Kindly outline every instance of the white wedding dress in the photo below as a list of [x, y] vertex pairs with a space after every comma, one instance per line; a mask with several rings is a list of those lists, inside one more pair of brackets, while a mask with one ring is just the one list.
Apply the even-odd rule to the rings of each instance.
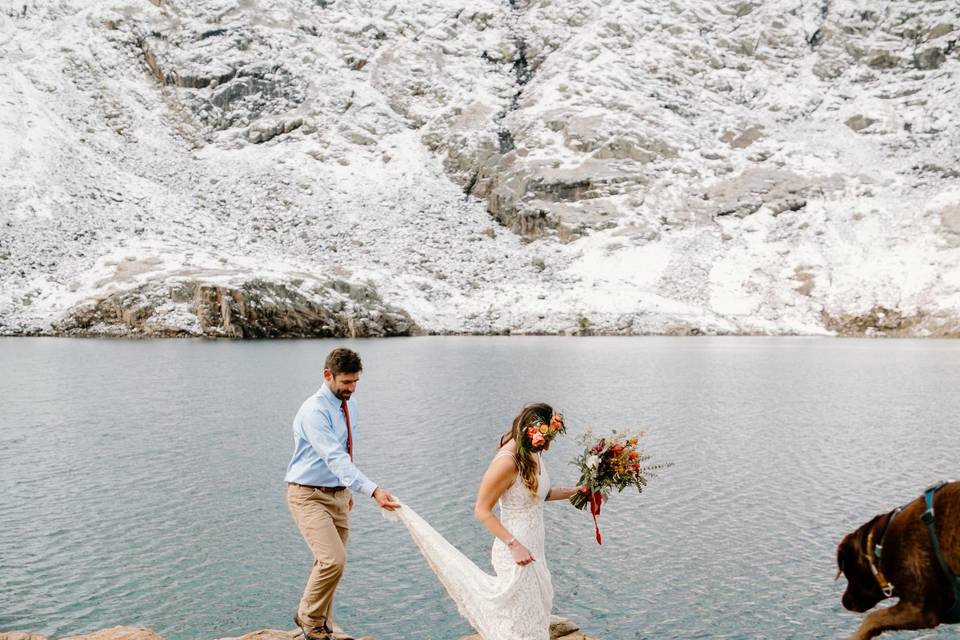
[[[549, 476], [543, 466], [541, 459], [537, 496], [532, 496], [520, 477], [500, 498], [501, 521], [507, 530], [521, 543], [528, 548], [535, 561], [525, 566], [517, 565], [505, 544], [495, 539], [492, 551], [492, 563], [497, 575], [487, 574], [447, 541], [406, 504], [392, 512], [383, 512], [388, 519], [402, 521], [425, 558], [457, 606], [460, 613], [479, 633], [484, 640], [548, 640], [553, 596], [552, 582], [545, 555], [544, 500], [550, 486]], [[513, 456], [508, 451], [496, 455]]]

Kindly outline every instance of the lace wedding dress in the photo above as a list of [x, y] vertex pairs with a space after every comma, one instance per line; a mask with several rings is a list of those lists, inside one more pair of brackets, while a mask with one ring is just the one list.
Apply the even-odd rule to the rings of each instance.
[[[385, 518], [402, 521], [425, 558], [457, 606], [460, 613], [485, 640], [548, 640], [553, 591], [550, 573], [546, 561], [544, 545], [545, 535], [543, 513], [544, 501], [551, 482], [541, 460], [537, 496], [533, 496], [519, 477], [500, 499], [501, 521], [507, 530], [530, 551], [535, 561], [525, 566], [517, 565], [505, 544], [495, 539], [492, 551], [492, 563], [497, 575], [487, 574], [447, 541], [406, 504], [392, 512], [383, 511]], [[513, 456], [508, 451], [496, 455]]]

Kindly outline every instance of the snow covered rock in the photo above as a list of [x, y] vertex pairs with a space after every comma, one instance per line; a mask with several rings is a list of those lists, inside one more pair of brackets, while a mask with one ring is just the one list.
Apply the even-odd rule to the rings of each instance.
[[70, 309], [53, 326], [55, 333], [67, 335], [197, 336], [243, 338], [350, 337], [374, 337], [410, 335], [420, 330], [404, 311], [384, 305], [373, 289], [339, 281], [327, 283], [307, 282], [299, 278], [288, 282], [275, 282], [253, 279], [230, 285], [218, 284], [185, 278], [158, 282], [149, 282], [134, 289], [121, 290], [93, 302], [82, 303]]
[[[372, 333], [680, 333], [957, 335], [960, 312], [960, 128], [960, 7], [951, 1], [718, 2], [631, 0], [318, 1], [262, 0], [112, 0], [101, 2], [25, 0], [0, 12], [0, 334], [298, 335], [303, 331]], [[377, 293], [341, 314], [324, 311], [334, 280]], [[209, 303], [192, 302], [203, 287], [227, 287]], [[270, 311], [250, 306], [264, 294]]]

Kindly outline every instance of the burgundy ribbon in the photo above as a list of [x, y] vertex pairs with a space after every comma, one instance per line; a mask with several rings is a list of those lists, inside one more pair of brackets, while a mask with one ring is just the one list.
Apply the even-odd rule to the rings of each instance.
[[602, 499], [602, 494], [599, 492], [592, 492], [589, 494], [591, 511], [595, 524], [595, 533], [598, 544], [602, 544], [602, 539], [598, 524], [598, 517], [601, 511]]

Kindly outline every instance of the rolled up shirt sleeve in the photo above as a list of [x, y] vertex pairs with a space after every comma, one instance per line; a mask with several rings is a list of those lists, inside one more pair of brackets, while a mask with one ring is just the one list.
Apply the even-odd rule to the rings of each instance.
[[348, 488], [351, 492], [372, 496], [377, 485], [370, 480], [353, 464], [346, 449], [336, 436], [329, 415], [321, 409], [316, 409], [303, 416], [302, 424], [304, 435], [307, 440], [332, 473], [336, 476], [342, 485]]

